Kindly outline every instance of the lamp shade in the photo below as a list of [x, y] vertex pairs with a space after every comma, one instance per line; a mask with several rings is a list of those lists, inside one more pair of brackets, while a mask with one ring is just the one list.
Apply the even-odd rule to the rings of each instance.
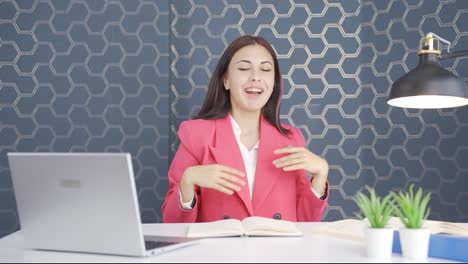
[[468, 89], [464, 81], [452, 73], [440, 66], [437, 54], [427, 53], [420, 55], [419, 63], [417, 67], [393, 83], [387, 104], [394, 106], [408, 108], [434, 109], [437, 108], [448, 108], [468, 105]]

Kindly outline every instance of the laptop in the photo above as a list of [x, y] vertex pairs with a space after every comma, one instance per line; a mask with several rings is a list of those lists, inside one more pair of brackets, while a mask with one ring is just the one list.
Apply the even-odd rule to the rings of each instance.
[[22, 234], [26, 248], [46, 250], [80, 252], [145, 257], [192, 245], [198, 240], [182, 237], [154, 237], [144, 238], [143, 233], [130, 153], [8, 153], [8, 158], [17, 205]]

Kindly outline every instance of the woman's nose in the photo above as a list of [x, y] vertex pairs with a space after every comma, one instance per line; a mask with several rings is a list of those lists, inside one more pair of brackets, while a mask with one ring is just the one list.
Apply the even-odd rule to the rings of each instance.
[[251, 81], [255, 82], [260, 81], [260, 77], [257, 71], [253, 71], [251, 76], [250, 77], [250, 81]]

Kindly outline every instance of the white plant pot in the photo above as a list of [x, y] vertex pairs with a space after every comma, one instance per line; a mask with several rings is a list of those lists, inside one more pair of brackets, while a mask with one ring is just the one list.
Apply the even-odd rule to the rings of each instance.
[[368, 258], [376, 259], [387, 260], [391, 259], [394, 233], [394, 229], [390, 228], [367, 228], [365, 232], [365, 240], [366, 254]]
[[400, 242], [402, 253], [404, 257], [414, 260], [423, 260], [427, 259], [428, 255], [430, 236], [430, 230], [426, 228], [415, 229], [401, 228], [399, 230]]

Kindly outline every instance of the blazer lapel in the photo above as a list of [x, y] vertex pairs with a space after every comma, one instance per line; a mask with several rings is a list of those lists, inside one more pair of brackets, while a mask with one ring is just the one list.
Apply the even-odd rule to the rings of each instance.
[[282, 171], [274, 166], [273, 160], [280, 157], [280, 156], [273, 153], [276, 149], [287, 147], [287, 142], [282, 134], [280, 134], [275, 127], [270, 124], [263, 116], [261, 116], [260, 131], [260, 138], [255, 177], [255, 182], [252, 203], [255, 211], [257, 208], [261, 207], [263, 202], [265, 201], [282, 174]]
[[[217, 119], [216, 122], [216, 131], [215, 146], [209, 146], [209, 149], [215, 159], [219, 164], [231, 167], [243, 172], [246, 173], [246, 171], [240, 150], [236, 139], [234, 135], [231, 121], [229, 114], [225, 118]], [[253, 216], [252, 202], [250, 196], [249, 189], [249, 185], [247, 179], [245, 178], [246, 185], [242, 186], [240, 191], [236, 192], [244, 204], [249, 214]]]

